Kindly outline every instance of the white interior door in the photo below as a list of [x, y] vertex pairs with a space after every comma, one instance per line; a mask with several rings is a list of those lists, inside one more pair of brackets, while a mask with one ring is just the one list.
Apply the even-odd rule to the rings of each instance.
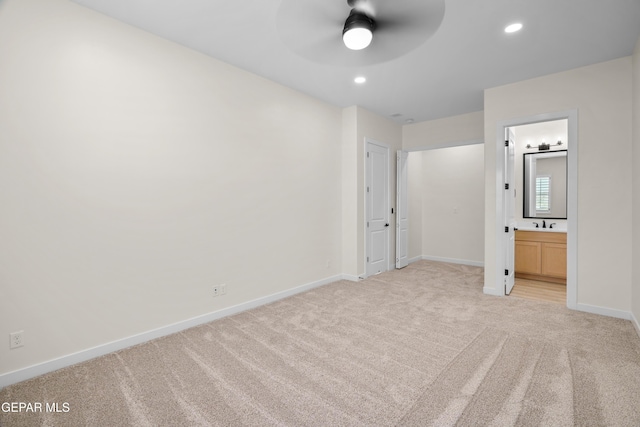
[[408, 265], [408, 228], [409, 224], [408, 219], [408, 175], [407, 166], [408, 152], [399, 150], [397, 153], [397, 182], [396, 225], [396, 268], [402, 268]]
[[504, 204], [505, 244], [505, 252], [506, 256], [505, 267], [505, 294], [509, 295], [513, 288], [515, 281], [515, 228], [516, 224], [515, 217], [515, 141], [515, 136], [511, 128], [508, 128], [505, 137], [505, 178], [504, 187], [505, 191]]
[[389, 148], [367, 141], [366, 148], [366, 163], [365, 167], [366, 179], [366, 266], [366, 275], [368, 276], [380, 273], [388, 270], [389, 262], [389, 159]]

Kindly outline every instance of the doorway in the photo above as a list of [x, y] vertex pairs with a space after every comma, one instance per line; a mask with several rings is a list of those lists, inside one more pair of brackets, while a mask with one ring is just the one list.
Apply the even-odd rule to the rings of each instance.
[[[511, 223], [517, 228], [531, 228], [547, 226], [552, 223], [562, 231], [566, 231], [566, 306], [575, 309], [577, 302], [577, 111], [568, 111], [557, 113], [546, 114], [520, 119], [516, 119], [498, 123], [499, 142], [496, 153], [498, 172], [502, 179], [498, 180], [496, 197], [498, 213], [501, 223], [496, 231], [498, 272], [504, 270], [507, 277], [509, 268], [517, 270], [514, 260], [511, 256], [515, 257], [514, 240], [505, 232]], [[566, 219], [553, 218], [553, 214], [545, 218], [536, 218], [524, 213], [525, 200], [524, 193], [524, 166], [523, 155], [527, 152], [551, 151], [551, 147], [567, 151], [566, 166]], [[524, 130], [527, 125], [566, 121], [566, 134], [560, 137], [556, 134], [549, 135], [545, 140], [522, 137], [525, 132], [520, 132], [522, 138], [518, 139], [518, 127]], [[515, 129], [516, 151], [514, 158], [520, 160], [510, 165], [511, 160], [505, 150], [504, 137], [509, 129]], [[499, 284], [498, 289], [502, 295], [507, 295], [507, 279], [498, 275]], [[516, 171], [514, 178], [509, 179], [509, 167]], [[513, 210], [509, 204], [513, 201], [517, 209]], [[509, 192], [515, 188], [515, 194]]]
[[420, 260], [427, 260], [483, 267], [484, 263], [484, 146], [482, 140], [470, 140], [443, 143], [436, 145], [413, 148], [398, 153], [398, 196], [396, 222], [397, 235], [396, 239], [398, 259], [396, 268]]
[[[510, 127], [508, 131], [514, 154], [506, 157], [509, 182], [513, 183], [514, 194], [509, 200], [514, 202], [510, 217], [515, 237], [507, 244], [507, 254], [514, 248], [514, 263], [508, 266], [513, 277], [511, 283], [515, 296], [545, 301], [566, 303], [566, 290], [567, 168], [567, 119], [563, 119]], [[511, 294], [508, 285], [505, 294]]]
[[384, 272], [389, 270], [389, 229], [390, 225], [389, 176], [389, 147], [381, 143], [366, 139], [365, 162], [365, 238], [366, 242], [365, 271], [367, 277]]

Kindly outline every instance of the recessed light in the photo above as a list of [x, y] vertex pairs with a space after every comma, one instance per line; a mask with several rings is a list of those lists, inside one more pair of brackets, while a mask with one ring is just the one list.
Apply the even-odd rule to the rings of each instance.
[[513, 33], [518, 31], [522, 29], [523, 27], [524, 26], [520, 23], [514, 23], [509, 25], [503, 30], [507, 33]]
[[362, 84], [366, 82], [366, 78], [363, 76], [359, 76], [354, 79], [354, 82], [358, 84]]

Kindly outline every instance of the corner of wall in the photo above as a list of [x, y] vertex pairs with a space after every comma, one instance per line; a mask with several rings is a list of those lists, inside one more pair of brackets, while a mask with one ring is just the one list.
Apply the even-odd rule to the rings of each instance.
[[357, 241], [356, 232], [357, 222], [356, 218], [357, 214], [357, 148], [356, 144], [357, 140], [357, 106], [353, 106], [342, 109], [342, 130], [341, 153], [341, 182], [342, 242], [341, 246], [342, 256], [341, 273], [354, 277], [358, 277], [357, 264]]
[[[351, 277], [361, 277], [364, 273], [365, 246], [364, 225], [364, 142], [366, 138], [388, 145], [391, 151], [402, 148], [402, 129], [400, 125], [384, 117], [358, 106], [350, 106], [342, 110], [342, 252], [343, 268], [342, 273]], [[395, 154], [390, 153], [390, 175], [389, 198], [391, 206], [395, 206], [396, 178], [396, 168]], [[395, 245], [390, 245], [390, 259], [395, 259]], [[392, 227], [390, 242], [395, 242], [395, 227]]]
[[465, 145], [460, 142], [477, 141], [483, 141], [484, 135], [484, 110], [450, 117], [425, 121], [402, 126], [402, 148], [405, 150], [410, 150], [414, 151], [429, 148], [441, 148], [456, 145]]
[[632, 59], [633, 74], [632, 79], [632, 169], [632, 196], [633, 200], [632, 213], [632, 260], [631, 312], [634, 325], [640, 336], [640, 325], [639, 321], [640, 317], [640, 37], [636, 44]]
[[640, 322], [633, 312], [631, 314], [631, 320], [634, 327], [637, 333], [639, 338], [640, 338]]

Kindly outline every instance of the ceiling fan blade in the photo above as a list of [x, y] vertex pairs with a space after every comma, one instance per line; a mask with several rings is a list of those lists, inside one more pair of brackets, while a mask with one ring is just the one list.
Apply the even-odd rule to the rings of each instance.
[[[282, 0], [276, 22], [278, 33], [284, 44], [297, 54], [318, 63], [343, 66], [361, 66], [385, 62], [403, 55], [419, 46], [438, 29], [444, 16], [444, 0], [347, 0]], [[361, 51], [353, 51], [347, 48], [342, 41], [342, 30], [346, 19], [352, 9], [363, 12], [376, 21], [373, 42], [368, 48]]]

